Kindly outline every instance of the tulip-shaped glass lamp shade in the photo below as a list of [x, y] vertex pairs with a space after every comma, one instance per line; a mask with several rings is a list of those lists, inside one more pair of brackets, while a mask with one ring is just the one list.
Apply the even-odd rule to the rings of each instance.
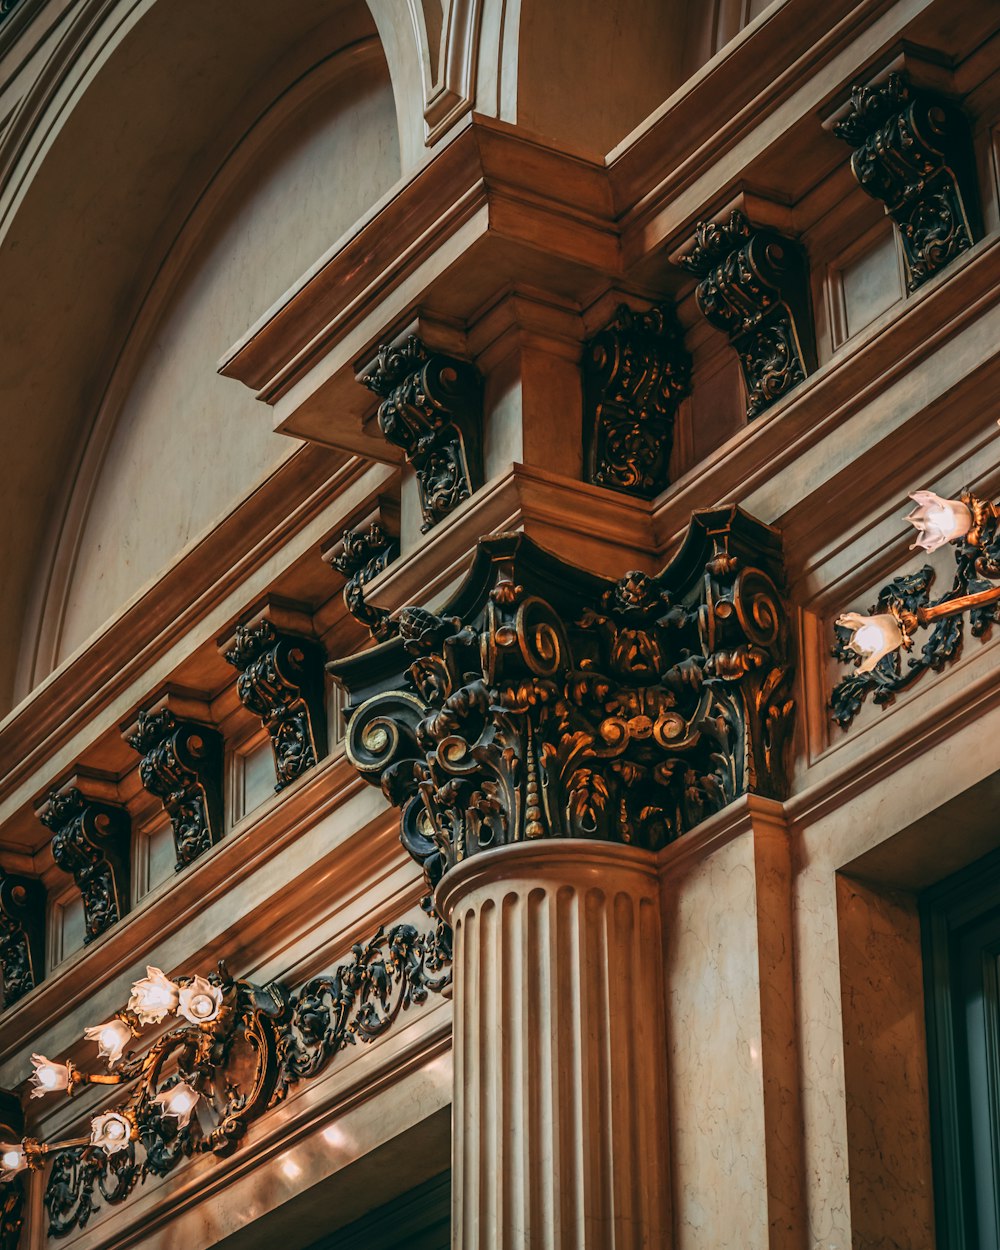
[[223, 993], [221, 987], [214, 986], [202, 976], [195, 976], [189, 985], [180, 990], [179, 995], [178, 1014], [195, 1024], [209, 1023], [217, 1018], [222, 1003]]
[[179, 998], [179, 988], [158, 968], [147, 966], [147, 976], [133, 984], [132, 993], [127, 1006], [129, 1011], [133, 1012], [142, 1024], [157, 1023], [177, 1009]]
[[126, 1149], [132, 1136], [133, 1126], [125, 1116], [116, 1112], [107, 1112], [94, 1117], [91, 1123], [91, 1145], [104, 1149], [106, 1153], [111, 1154]]
[[864, 616], [857, 613], [846, 613], [837, 618], [837, 625], [853, 632], [848, 644], [862, 659], [858, 671], [871, 672], [883, 657], [899, 649], [904, 644], [904, 636], [899, 622], [896, 617], [889, 613], [872, 616]]
[[0, 1182], [5, 1182], [26, 1169], [28, 1165], [26, 1156], [22, 1143], [0, 1143]]
[[99, 1047], [99, 1057], [107, 1059], [109, 1068], [121, 1059], [125, 1047], [132, 1039], [132, 1031], [123, 1020], [116, 1018], [103, 1024], [86, 1028], [85, 1033], [86, 1038], [97, 1042]]
[[932, 552], [948, 543], [964, 538], [972, 527], [973, 519], [970, 509], [960, 500], [945, 499], [931, 491], [918, 491], [909, 496], [917, 506], [905, 518], [918, 530], [917, 537], [911, 548], [921, 548], [928, 552]]
[[32, 1086], [31, 1097], [41, 1097], [46, 1094], [66, 1090], [69, 1084], [69, 1070], [68, 1065], [56, 1063], [39, 1054], [33, 1054], [31, 1058], [34, 1068], [31, 1078]]
[[187, 1125], [200, 1097], [199, 1093], [188, 1081], [184, 1080], [174, 1085], [169, 1089], [159, 1094], [152, 1101], [160, 1106], [163, 1115], [176, 1117], [179, 1128]]

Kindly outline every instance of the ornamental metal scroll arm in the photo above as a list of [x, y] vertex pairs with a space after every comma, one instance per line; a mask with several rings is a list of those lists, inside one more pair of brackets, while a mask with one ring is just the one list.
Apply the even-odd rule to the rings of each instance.
[[891, 73], [883, 81], [853, 88], [847, 114], [832, 126], [835, 134], [854, 147], [850, 168], [863, 191], [882, 203], [899, 230], [905, 263], [907, 292], [911, 293], [972, 245], [976, 234], [977, 201], [975, 167], [968, 120], [957, 106], [935, 92], [914, 88], [902, 73]]
[[[916, 572], [898, 576], [884, 586], [865, 613], [846, 612], [835, 622], [831, 656], [853, 668], [834, 685], [830, 700], [831, 717], [843, 728], [848, 728], [869, 696], [876, 705], [884, 707], [928, 670], [939, 671], [958, 657], [964, 641], [966, 612], [972, 637], [985, 638], [1000, 618], [1000, 505], [965, 491], [958, 499], [946, 499], [930, 491], [916, 491], [911, 497], [917, 505], [906, 519], [919, 531], [915, 546], [931, 552], [952, 543], [956, 568], [951, 589], [936, 600], [930, 594], [935, 575], [932, 566], [926, 565]], [[926, 642], [915, 652], [917, 632], [928, 628]]]
[[747, 418], [753, 420], [816, 369], [816, 355], [806, 259], [801, 245], [769, 228], [754, 226], [738, 208], [722, 223], [699, 221], [689, 250], [678, 259], [681, 266], [701, 279], [696, 289], [696, 302], [705, 319], [726, 333], [738, 355], [747, 396]]
[[351, 694], [346, 751], [357, 769], [401, 810], [400, 835], [405, 849], [422, 864], [431, 887], [460, 860], [502, 845], [546, 836], [609, 839], [657, 850], [745, 792], [782, 797], [785, 789], [784, 756], [794, 706], [789, 631], [780, 588], [781, 566], [777, 535], [733, 507], [696, 515], [683, 549], [657, 578], [633, 571], [614, 584], [566, 564], [519, 534], [481, 539], [469, 577], [440, 616], [414, 606], [398, 613], [399, 637], [379, 647], [328, 666]]
[[673, 442], [673, 428], [677, 407], [689, 390], [691, 361], [671, 307], [657, 304], [644, 312], [636, 312], [623, 302], [611, 322], [587, 344], [583, 355], [585, 467], [588, 482], [649, 499], [669, 486], [669, 468]]

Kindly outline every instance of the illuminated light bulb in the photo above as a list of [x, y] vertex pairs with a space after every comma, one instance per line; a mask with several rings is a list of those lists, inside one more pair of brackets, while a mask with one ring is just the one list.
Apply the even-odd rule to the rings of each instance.
[[6, 1181], [27, 1167], [27, 1159], [22, 1145], [15, 1143], [0, 1143], [0, 1180]]
[[179, 987], [173, 982], [158, 968], [147, 966], [147, 976], [133, 984], [131, 996], [128, 1003], [128, 1010], [134, 1013], [142, 1024], [156, 1023], [177, 1009], [179, 998]]
[[199, 1092], [187, 1080], [179, 1082], [170, 1088], [157, 1095], [152, 1101], [160, 1106], [162, 1114], [175, 1117], [178, 1121], [180, 1127], [185, 1126], [190, 1120], [192, 1113], [200, 1098]]
[[181, 989], [179, 993], [178, 1014], [195, 1024], [211, 1023], [217, 1017], [222, 1004], [223, 993], [221, 987], [214, 986], [204, 978], [195, 976], [189, 985]]
[[41, 1097], [48, 1093], [67, 1089], [69, 1084], [69, 1069], [67, 1065], [52, 1062], [40, 1053], [31, 1055], [34, 1070], [31, 1077], [32, 1084], [31, 1097]]
[[854, 613], [846, 613], [837, 618], [836, 625], [853, 631], [848, 644], [861, 658], [859, 672], [871, 672], [883, 657], [899, 649], [904, 643], [903, 631], [897, 618], [889, 613], [869, 617]]
[[116, 1018], [106, 1023], [84, 1029], [86, 1038], [97, 1042], [99, 1046], [99, 1056], [107, 1059], [110, 1068], [122, 1057], [125, 1047], [132, 1038], [132, 1032], [127, 1023], [120, 1019]]
[[132, 1135], [132, 1125], [126, 1117], [117, 1112], [107, 1112], [94, 1117], [91, 1123], [91, 1145], [104, 1149], [106, 1153], [112, 1154], [127, 1148]]
[[932, 552], [947, 544], [964, 538], [972, 527], [973, 521], [970, 509], [960, 500], [946, 499], [931, 491], [917, 491], [909, 496], [918, 506], [904, 518], [918, 530], [917, 538], [910, 548], [921, 548], [928, 552]]

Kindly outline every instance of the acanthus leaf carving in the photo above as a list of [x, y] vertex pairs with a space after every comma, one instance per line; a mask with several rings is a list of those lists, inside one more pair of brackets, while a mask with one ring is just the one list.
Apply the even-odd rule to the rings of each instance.
[[354, 530], [346, 529], [336, 550], [328, 557], [330, 565], [347, 578], [343, 593], [345, 605], [352, 616], [368, 629], [372, 637], [380, 641], [392, 636], [395, 631], [395, 624], [386, 610], [368, 603], [365, 598], [365, 588], [399, 553], [398, 538], [387, 532], [381, 520], [373, 520], [367, 525]]

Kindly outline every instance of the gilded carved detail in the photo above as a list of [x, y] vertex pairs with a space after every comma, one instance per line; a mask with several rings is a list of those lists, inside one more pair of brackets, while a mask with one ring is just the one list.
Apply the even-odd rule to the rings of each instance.
[[584, 357], [584, 422], [587, 481], [644, 498], [656, 496], [668, 485], [676, 408], [690, 388], [690, 358], [684, 347], [682, 334], [668, 305], [655, 305], [641, 314], [622, 303], [611, 323], [588, 343]]
[[784, 788], [783, 751], [792, 711], [788, 630], [779, 592], [780, 556], [774, 533], [733, 508], [697, 515], [681, 554], [656, 578], [634, 571], [614, 584], [575, 568], [544, 552], [521, 534], [482, 539], [468, 580], [442, 615], [411, 607], [399, 613], [400, 636], [382, 647], [328, 666], [351, 694], [346, 750], [356, 767], [401, 810], [401, 840], [434, 884], [449, 867], [470, 855], [504, 844], [542, 837], [596, 838], [658, 849], [746, 791], [781, 798]]
[[130, 884], [129, 879], [130, 824], [126, 809], [86, 797], [76, 786], [59, 791], [52, 791], [39, 813], [39, 818], [53, 833], [51, 847], [54, 860], [62, 870], [72, 875], [83, 899], [85, 918], [85, 944], [93, 941], [129, 911]]
[[481, 380], [472, 365], [449, 356], [429, 351], [418, 337], [410, 335], [400, 346], [381, 345], [376, 360], [360, 380], [381, 399], [377, 421], [386, 440], [402, 449], [416, 476], [425, 533], [450, 513], [482, 484], [481, 421]]
[[151, 713], [140, 712], [134, 732], [128, 735], [127, 741], [143, 758], [140, 764], [140, 778], [145, 789], [161, 799], [171, 821], [179, 871], [218, 841], [223, 833], [222, 806], [222, 768], [223, 746], [221, 734], [213, 728], [177, 718], [169, 708], [163, 707]]
[[834, 133], [855, 148], [850, 168], [864, 191], [881, 202], [899, 229], [906, 267], [907, 289], [911, 293], [974, 243], [972, 219], [976, 201], [974, 171], [968, 122], [959, 109], [937, 94], [912, 88], [903, 75], [892, 72], [883, 83], [853, 87], [848, 115], [834, 125]]
[[0, 870], [0, 968], [3, 980], [3, 1007], [9, 1007], [40, 983], [44, 976], [45, 890], [40, 880], [6, 873]]
[[276, 768], [276, 791], [280, 791], [313, 766], [326, 752], [326, 717], [323, 698], [323, 658], [321, 646], [314, 640], [278, 631], [270, 621], [263, 619], [252, 625], [238, 627], [233, 644], [225, 653], [225, 659], [238, 670], [237, 693], [243, 705], [260, 719], [270, 735]]
[[815, 368], [815, 350], [808, 290], [808, 268], [800, 245], [768, 228], [753, 226], [740, 210], [734, 210], [725, 223], [703, 222], [697, 225], [692, 248], [679, 260], [683, 267], [702, 278], [695, 292], [699, 309], [711, 324], [726, 332], [739, 358], [747, 395], [747, 418], [753, 419], [790, 391]]
[[366, 603], [364, 587], [389, 565], [398, 554], [399, 548], [398, 540], [387, 532], [380, 521], [373, 521], [365, 528], [344, 531], [339, 548], [330, 558], [330, 564], [348, 580], [343, 591], [345, 604], [351, 615], [366, 627], [376, 640], [385, 640], [395, 632], [395, 626], [386, 610]]

